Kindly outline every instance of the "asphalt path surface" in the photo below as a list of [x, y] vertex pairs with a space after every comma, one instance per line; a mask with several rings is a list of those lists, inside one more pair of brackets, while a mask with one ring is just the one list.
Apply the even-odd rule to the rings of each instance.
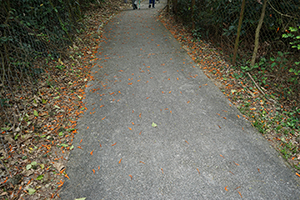
[[[211, 81], [203, 73], [164, 26], [155, 17], [167, 1], [163, 0], [150, 10], [147, 2], [141, 3], [141, 10], [127, 10], [120, 13], [105, 26], [104, 41], [99, 48], [97, 65], [91, 71], [95, 79], [87, 84], [85, 104], [88, 109], [78, 123], [78, 132], [74, 140], [75, 149], [71, 152], [66, 171], [71, 180], [66, 179], [60, 193], [61, 199], [87, 198], [85, 200], [112, 199], [259, 199], [300, 199], [299, 179], [288, 165], [261, 135], [243, 118], [239, 112]], [[82, 149], [76, 147], [81, 145]]]

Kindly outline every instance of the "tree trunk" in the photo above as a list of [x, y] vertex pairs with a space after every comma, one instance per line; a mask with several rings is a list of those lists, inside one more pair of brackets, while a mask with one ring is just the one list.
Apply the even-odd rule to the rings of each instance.
[[264, 19], [265, 13], [267, 2], [269, 0], [264, 0], [263, 6], [260, 19], [256, 30], [255, 37], [255, 47], [253, 53], [251, 62], [251, 66], [254, 66], [256, 58], [258, 48], [259, 44], [259, 35], [262, 24]]
[[232, 64], [235, 65], [237, 53], [238, 48], [239, 44], [239, 38], [242, 24], [244, 12], [245, 6], [245, 0], [243, 0], [242, 3], [241, 9], [239, 22], [238, 27], [237, 34], [235, 42], [234, 50], [234, 54]]

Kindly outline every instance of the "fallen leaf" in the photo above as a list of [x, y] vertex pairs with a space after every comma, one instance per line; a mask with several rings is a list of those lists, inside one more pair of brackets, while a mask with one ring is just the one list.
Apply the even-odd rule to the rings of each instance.
[[28, 189], [28, 194], [31, 195], [33, 195], [36, 191], [36, 190], [32, 188], [28, 188], [27, 191]]
[[296, 173], [296, 175], [300, 177], [300, 174]]
[[145, 164], [143, 161], [140, 161], [140, 163]]
[[197, 169], [197, 170], [200, 175], [200, 172], [198, 168]]
[[80, 142], [81, 143], [83, 139], [81, 139]]
[[139, 117], [141, 117], [141, 113], [140, 112]]
[[142, 131], [138, 134], [141, 135]]
[[258, 172], [261, 173], [259, 168], [257, 168]]
[[77, 200], [85, 200], [87, 198], [85, 197], [81, 198], [74, 199]]
[[186, 140], [184, 141], [188, 144], [189, 144]]
[[225, 190], [228, 191], [227, 187], [229, 186], [227, 186], [226, 185]]
[[114, 146], [118, 143], [116, 142], [117, 143], [112, 144], [112, 146]]
[[94, 151], [93, 149], [90, 153], [90, 155], [93, 155], [93, 151]]
[[132, 130], [132, 128], [128, 127], [129, 130]]
[[101, 119], [103, 120], [107, 117], [106, 116]]
[[122, 159], [122, 157], [119, 161], [119, 165], [121, 163]]
[[133, 177], [132, 176], [132, 175], [128, 175], [131, 177], [131, 181]]
[[223, 155], [220, 154], [221, 157], [224, 158]]
[[190, 101], [187, 101], [187, 103], [190, 103]]
[[162, 174], [164, 174], [163, 169], [164, 168], [161, 168]]
[[238, 192], [241, 197], [242, 198], [243, 198], [240, 192], [238, 190]]
[[95, 175], [95, 169], [92, 169], [92, 170]]
[[80, 146], [77, 147], [80, 149], [82, 149], [82, 147]]
[[238, 167], [239, 165], [239, 164], [235, 162], [234, 162]]
[[157, 123], [156, 125], [153, 121], [152, 123], [152, 127], [156, 128], [157, 127]]

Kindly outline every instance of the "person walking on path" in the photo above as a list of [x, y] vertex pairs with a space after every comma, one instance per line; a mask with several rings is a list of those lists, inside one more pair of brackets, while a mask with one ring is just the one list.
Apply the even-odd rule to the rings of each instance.
[[155, 8], [155, 0], [149, 0], [149, 8], [151, 8], [151, 4], [152, 2], [152, 7]]
[[137, 9], [137, 0], [132, 0], [132, 4], [133, 10]]

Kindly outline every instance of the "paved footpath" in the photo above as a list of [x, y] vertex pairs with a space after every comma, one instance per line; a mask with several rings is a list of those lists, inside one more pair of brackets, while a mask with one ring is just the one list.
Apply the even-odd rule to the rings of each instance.
[[[74, 141], [75, 149], [71, 152], [66, 172], [70, 178], [65, 183], [60, 194], [61, 198], [66, 200], [86, 197], [86, 200], [111, 199], [210, 199], [300, 199], [300, 180], [279, 155], [257, 131], [243, 118], [239, 112], [195, 64], [185, 51], [164, 26], [153, 17], [165, 6], [166, 0], [162, 0], [154, 9], [149, 9], [146, 2], [142, 3], [141, 10], [127, 10], [117, 15], [105, 28], [105, 40], [98, 50], [98, 63], [92, 70], [93, 80], [88, 83], [85, 102], [88, 109], [78, 123], [78, 132]], [[76, 147], [81, 145], [82, 149]]]

